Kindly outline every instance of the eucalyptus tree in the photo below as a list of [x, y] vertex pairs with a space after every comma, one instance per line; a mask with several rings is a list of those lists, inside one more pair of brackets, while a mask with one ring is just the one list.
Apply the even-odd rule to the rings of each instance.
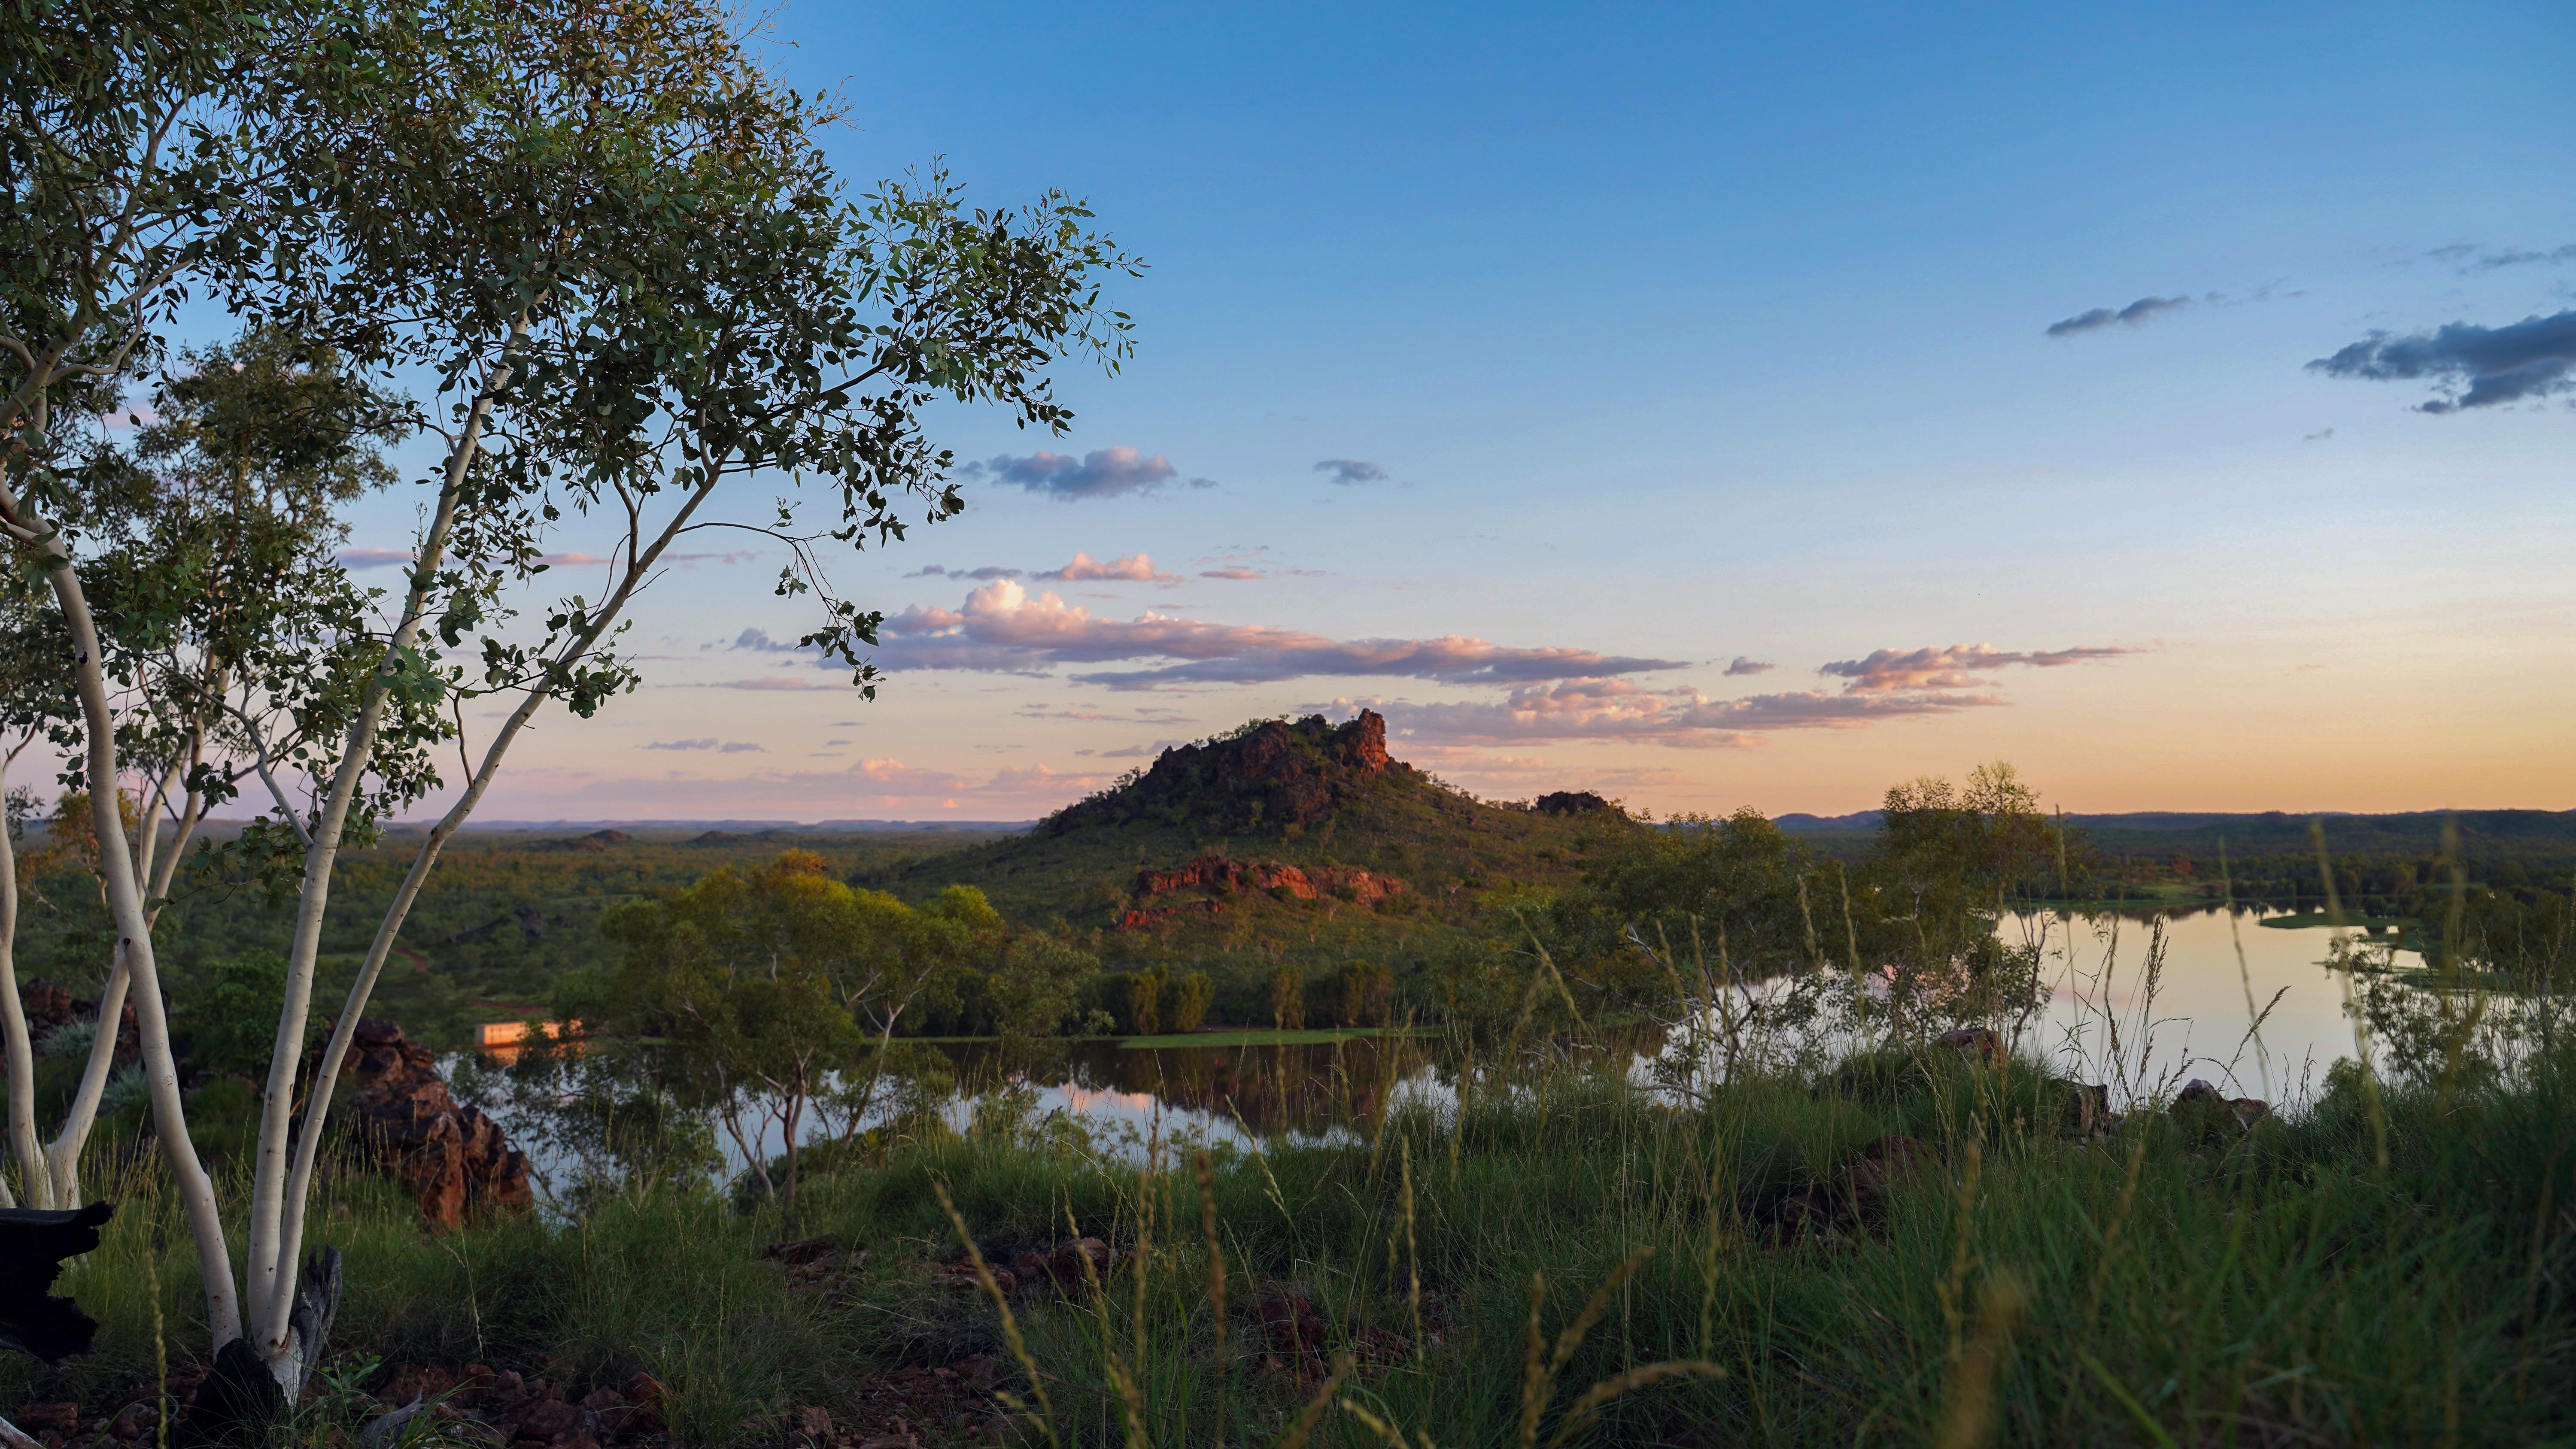
[[303, 143], [326, 103], [370, 91], [368, 68], [311, 0], [117, 0], [77, 4], [32, 0], [0, 12], [0, 289], [0, 536], [9, 540], [12, 565], [43, 579], [60, 616], [57, 671], [64, 660], [79, 719], [77, 777], [91, 784], [102, 883], [131, 982], [158, 1139], [197, 1246], [215, 1342], [239, 1337], [241, 1313], [212, 1183], [190, 1144], [150, 938], [146, 861], [120, 829], [121, 721], [104, 633], [79, 566], [77, 522], [97, 510], [102, 480], [74, 452], [58, 419], [94, 405], [153, 357], [182, 306], [207, 295], [245, 309], [267, 294], [298, 291], [319, 216]]
[[[45, 508], [78, 489], [48, 456], [47, 389], [126, 367], [192, 276], [309, 325], [367, 359], [410, 358], [436, 372], [444, 449], [404, 587], [367, 608], [347, 596], [299, 640], [307, 689], [259, 704], [309, 741], [262, 780], [271, 798], [253, 845], [298, 868], [288, 972], [256, 1154], [240, 1296], [210, 1183], [188, 1145], [136, 864], [129, 850], [102, 851], [119, 936], [141, 1004], [156, 1123], [195, 1236], [215, 1344], [242, 1339], [289, 1398], [301, 1388], [328, 1312], [297, 1294], [305, 1207], [331, 1089], [358, 1016], [422, 881], [540, 707], [557, 702], [584, 718], [636, 682], [614, 634], [674, 541], [699, 528], [751, 528], [788, 550], [778, 592], [813, 596], [819, 616], [805, 643], [846, 663], [864, 691], [877, 616], [827, 588], [829, 551], [900, 538], [908, 510], [935, 521], [962, 506], [921, 418], [938, 398], [997, 403], [1024, 426], [1065, 428], [1046, 370], [1069, 353], [1122, 358], [1128, 319], [1098, 305], [1100, 275], [1134, 267], [1059, 193], [1013, 213], [971, 210], [943, 174], [848, 197], [813, 141], [831, 108], [771, 84], [711, 6], [456, 5], [334, 17], [295, 15], [237, 7], [183, 35], [271, 35], [259, 62], [294, 83], [265, 90], [214, 63], [174, 68], [146, 28], [88, 32], [46, 10], [8, 22], [57, 53], [88, 44], [105, 58], [31, 73], [10, 97], [24, 115], [92, 114], [97, 72], [147, 99], [173, 93], [242, 124], [201, 129], [199, 199], [232, 184], [257, 204], [173, 210], [172, 243], [126, 229], [93, 189], [15, 183], [9, 244], [102, 234], [124, 250], [87, 271], [79, 299], [22, 286], [64, 341], [16, 345], [0, 523], [50, 579], [69, 645], [91, 780], [117, 778], [118, 717], [77, 558]], [[516, 701], [422, 845], [355, 978], [299, 1130], [290, 1106], [336, 854], [427, 775], [386, 776], [455, 730], [462, 700], [498, 695]], [[605, 594], [570, 596], [523, 623], [508, 603], [537, 584], [543, 540], [569, 517], [604, 520], [622, 541]], [[115, 111], [92, 155], [160, 187], [156, 101]], [[740, 515], [722, 485], [763, 476], [824, 485], [821, 516], [807, 522], [793, 504]], [[275, 246], [255, 253], [223, 218], [243, 215]]]
[[[198, 824], [254, 774], [272, 778], [268, 749], [302, 747], [292, 723], [281, 734], [248, 709], [271, 713], [314, 687], [305, 648], [317, 621], [348, 610], [357, 598], [329, 551], [343, 537], [334, 508], [392, 476], [372, 447], [398, 431], [399, 406], [348, 372], [328, 349], [309, 348], [274, 330], [254, 329], [235, 344], [180, 352], [153, 392], [130, 449], [88, 448], [66, 535], [98, 623], [125, 777], [113, 782], [135, 816], [119, 837], [145, 887], [145, 926], [157, 920]], [[0, 597], [0, 648], [30, 667], [13, 677], [5, 703], [20, 748], [40, 737], [79, 761], [83, 721], [44, 645], [62, 636], [21, 575], [12, 574]], [[12, 1093], [8, 1135], [32, 1206], [67, 1209], [79, 1203], [79, 1162], [113, 1064], [117, 1033], [100, 1032], [55, 1137], [38, 1148], [33, 1093]], [[126, 951], [112, 951], [98, 1006], [102, 1022], [119, 1018], [131, 980]], [[13, 1080], [32, 1072], [22, 1013], [0, 1012]], [[0, 860], [0, 922], [13, 921], [17, 907], [14, 859]], [[15, 1006], [14, 960], [0, 931], [0, 989]], [[378, 788], [403, 786], [404, 772], [378, 769]], [[86, 775], [76, 764], [66, 779], [80, 800]]]
[[[1099, 304], [1102, 275], [1137, 267], [1091, 227], [1088, 210], [1057, 192], [1015, 211], [978, 211], [942, 172], [848, 195], [815, 140], [833, 109], [770, 83], [711, 6], [543, 16], [545, 45], [528, 44], [529, 10], [506, 11], [463, 58], [423, 49], [415, 105], [348, 130], [348, 176], [393, 176], [389, 187], [346, 190], [348, 281], [326, 300], [341, 312], [399, 315], [409, 344], [447, 380], [446, 456], [404, 595], [364, 633], [377, 650], [336, 752], [313, 752], [295, 933], [254, 1173], [248, 1252], [250, 1334], [290, 1391], [310, 1350], [294, 1339], [298, 1255], [328, 1100], [358, 1019], [420, 887], [541, 707], [556, 704], [585, 719], [638, 680], [614, 641], [674, 542], [703, 529], [751, 530], [786, 551], [776, 592], [810, 599], [817, 619], [802, 644], [849, 667], [854, 687], [873, 697], [875, 672], [864, 657], [882, 617], [830, 589], [831, 553], [900, 539], [910, 517], [935, 522], [962, 509], [948, 453], [926, 437], [923, 415], [939, 399], [997, 405], [1023, 427], [1067, 428], [1046, 371], [1069, 354], [1116, 366], [1127, 352], [1129, 319]], [[433, 732], [426, 708], [487, 697], [513, 702], [415, 853], [348, 990], [299, 1129], [288, 1109], [336, 852], [385, 726], [407, 748]], [[601, 594], [564, 596], [523, 624], [508, 605], [539, 582], [542, 542], [567, 521], [610, 530], [615, 562]], [[410, 147], [421, 114], [433, 116], [438, 165], [391, 169], [368, 158]], [[743, 510], [754, 479], [795, 489], [772, 507]], [[483, 199], [464, 221], [421, 232], [459, 196]], [[417, 202], [401, 189], [416, 174], [431, 191]]]

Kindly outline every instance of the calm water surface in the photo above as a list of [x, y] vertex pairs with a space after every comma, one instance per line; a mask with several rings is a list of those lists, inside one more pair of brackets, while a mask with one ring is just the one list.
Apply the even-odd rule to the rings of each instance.
[[[2286, 1104], [2314, 1093], [2332, 1061], [2355, 1053], [2342, 975], [2326, 966], [2334, 933], [2329, 927], [2270, 928], [2257, 915], [2207, 911], [2160, 916], [2065, 916], [2054, 912], [2009, 918], [1999, 932], [2009, 941], [2039, 943], [2048, 993], [2019, 1031], [2018, 1049], [2088, 1080], [2105, 1082], [2121, 1099], [2203, 1076], [2236, 1093]], [[1363, 1126], [1406, 1095], [1449, 1096], [1437, 1039], [1352, 1038], [1336, 1044], [1124, 1049], [1108, 1041], [1072, 1044], [1064, 1069], [1040, 1090], [1038, 1111], [1061, 1110], [1115, 1131], [1197, 1129], [1215, 1137], [1331, 1135]], [[1625, 1047], [1638, 1071], [1664, 1043], [1659, 1033], [1638, 1033]], [[2249, 1033], [2249, 1021], [2265, 1010], [2259, 1035]], [[960, 1049], [961, 1064], [973, 1066], [972, 1049]]]

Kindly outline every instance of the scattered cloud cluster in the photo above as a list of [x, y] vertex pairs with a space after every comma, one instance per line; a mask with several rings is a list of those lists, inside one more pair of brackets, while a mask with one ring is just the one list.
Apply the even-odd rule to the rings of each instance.
[[2430, 381], [2443, 392], [2417, 405], [2417, 412], [2440, 414], [2545, 397], [2576, 388], [2576, 308], [2495, 328], [2455, 321], [2430, 332], [2400, 337], [2378, 332], [2306, 367], [2327, 376], [2377, 381]]
[[2126, 646], [2081, 646], [2062, 650], [2033, 652], [2004, 651], [1982, 644], [1900, 650], [1880, 649], [1861, 659], [1832, 662], [1820, 667], [1819, 674], [1847, 679], [1846, 694], [1878, 694], [1902, 691], [1945, 690], [1991, 685], [1992, 680], [1974, 677], [1976, 673], [2015, 665], [2048, 668], [2145, 652]]
[[1078, 551], [1069, 563], [1057, 569], [1035, 572], [992, 565], [971, 570], [951, 569], [933, 564], [903, 575], [907, 578], [942, 577], [980, 581], [1025, 578], [1044, 581], [1121, 581], [1172, 584], [1182, 581], [1177, 573], [1157, 571], [1146, 553], [1127, 555], [1104, 562]]
[[1973, 674], [2013, 665], [2046, 668], [2146, 652], [2126, 646], [2085, 646], [2053, 651], [2003, 651], [1983, 644], [1946, 647], [1875, 651], [1864, 658], [1827, 664], [1821, 672], [1848, 681], [1841, 691], [1787, 691], [1716, 700], [1691, 687], [1658, 689], [1628, 678], [1592, 677], [1523, 685], [1499, 701], [1438, 702], [1370, 701], [1407, 740], [1454, 745], [1486, 745], [1573, 740], [1644, 741], [1685, 748], [1749, 747], [1769, 732], [1794, 729], [1857, 728], [1889, 721], [1951, 714], [2010, 703], [2002, 695], [1978, 691], [1994, 682]]
[[725, 754], [750, 753], [766, 753], [765, 746], [754, 742], [740, 741], [721, 741], [713, 737], [652, 742], [645, 745], [645, 749], [673, 751], [713, 751]]
[[1195, 562], [1214, 566], [1200, 570], [1198, 577], [1215, 580], [1257, 580], [1275, 577], [1321, 577], [1324, 571], [1279, 566], [1272, 557], [1271, 547], [1264, 545], [1201, 558]]
[[1804, 728], [1855, 728], [1890, 720], [1945, 714], [2006, 703], [2000, 696], [1941, 693], [1875, 695], [1813, 691], [1773, 693], [1719, 701], [1690, 688], [1656, 690], [1626, 679], [1587, 678], [1514, 689], [1505, 700], [1416, 704], [1394, 700], [1376, 705], [1399, 734], [1441, 742], [1495, 744], [1561, 740], [1631, 740], [1688, 748], [1750, 747], [1763, 732]]
[[[1178, 479], [1179, 473], [1163, 454], [1145, 455], [1136, 447], [1120, 445], [1089, 452], [1079, 459], [1042, 450], [1023, 457], [1004, 455], [963, 465], [963, 476], [985, 478], [1066, 500], [1111, 497], [1157, 489]], [[1187, 487], [1214, 487], [1213, 479], [1190, 478]]]
[[2472, 243], [2455, 243], [2426, 252], [2428, 257], [2451, 266], [2462, 275], [2474, 275], [2507, 267], [2527, 265], [2555, 265], [2576, 262], [2576, 243], [2547, 250], [2510, 249], [2485, 250]]
[[1358, 486], [1384, 482], [1390, 476], [1383, 467], [1371, 461], [1345, 458], [1320, 460], [1313, 465], [1314, 471], [1329, 474], [1327, 481], [1339, 486]]
[[2045, 329], [2045, 336], [2061, 337], [2099, 330], [2118, 324], [2137, 326], [2165, 313], [2188, 307], [2192, 299], [2187, 296], [2160, 297], [2149, 295], [2120, 308], [2097, 307], [2053, 323]]
[[1033, 596], [1017, 581], [1004, 579], [977, 587], [958, 610], [913, 607], [887, 619], [881, 631], [887, 642], [874, 658], [881, 668], [1040, 673], [1058, 666], [1152, 659], [1181, 661], [1148, 669], [1074, 674], [1075, 681], [1120, 689], [1148, 689], [1166, 685], [1271, 682], [1318, 675], [1401, 676], [1461, 683], [1511, 683], [1684, 668], [1684, 661], [1612, 656], [1574, 648], [1510, 648], [1473, 638], [1338, 640], [1274, 626], [1226, 625], [1149, 612], [1129, 621], [1100, 618], [1050, 592]]

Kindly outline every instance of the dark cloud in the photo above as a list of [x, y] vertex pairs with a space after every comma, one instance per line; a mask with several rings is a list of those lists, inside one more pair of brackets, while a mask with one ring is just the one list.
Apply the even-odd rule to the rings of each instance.
[[336, 556], [336, 561], [348, 568], [362, 569], [415, 562], [416, 555], [413, 551], [376, 548], [354, 548], [341, 550]]
[[2164, 313], [2190, 306], [2191, 298], [2178, 295], [2170, 298], [2153, 296], [2143, 297], [2119, 309], [2095, 308], [2049, 325], [2045, 330], [2046, 336], [2059, 337], [2103, 329], [2117, 324], [2136, 326]]
[[714, 751], [727, 754], [754, 752], [766, 752], [764, 746], [754, 742], [724, 741], [710, 737], [698, 739], [686, 739], [647, 743], [645, 749], [676, 751]]
[[2322, 442], [2333, 438], [2335, 431], [2331, 426], [2317, 432], [2303, 435], [2303, 442], [2310, 443]]
[[1313, 465], [1314, 470], [1332, 475], [1327, 480], [1337, 485], [1352, 486], [1371, 484], [1386, 481], [1389, 476], [1384, 468], [1373, 462], [1357, 459], [1337, 458], [1319, 461]]
[[[1042, 450], [1022, 458], [1002, 454], [989, 460], [968, 463], [959, 471], [967, 477], [982, 477], [1067, 500], [1108, 497], [1156, 489], [1178, 479], [1177, 471], [1162, 454], [1144, 456], [1138, 448], [1120, 445], [1090, 452], [1079, 459]], [[1195, 478], [1186, 481], [1190, 487], [1214, 487], [1213, 479]]]
[[2432, 332], [2396, 338], [2381, 332], [2307, 364], [2308, 369], [2330, 376], [2378, 381], [2431, 380], [2446, 393], [2418, 404], [2417, 411], [2438, 414], [2550, 396], [2576, 385], [2576, 309], [2545, 317], [2533, 316], [2513, 324], [2491, 328], [2463, 322], [2450, 323]]
[[1730, 677], [1756, 675], [1773, 670], [1776, 666], [1769, 662], [1756, 661], [1744, 656], [1737, 656], [1725, 669], [1724, 674]]

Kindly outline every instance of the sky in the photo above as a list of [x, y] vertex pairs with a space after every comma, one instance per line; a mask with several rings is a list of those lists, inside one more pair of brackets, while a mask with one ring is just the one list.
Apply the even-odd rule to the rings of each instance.
[[[777, 10], [762, 48], [778, 75], [848, 102], [827, 149], [856, 186], [940, 161], [987, 206], [1064, 188], [1151, 267], [1106, 298], [1136, 319], [1137, 355], [1120, 373], [1062, 372], [1074, 428], [1052, 439], [963, 407], [937, 413], [934, 436], [967, 461], [965, 515], [832, 564], [843, 590], [888, 614], [876, 701], [781, 641], [814, 621], [771, 590], [780, 558], [750, 539], [671, 567], [636, 611], [645, 686], [585, 722], [549, 711], [479, 812], [482, 819], [1032, 819], [1167, 748], [1264, 715], [1382, 711], [1394, 754], [1489, 799], [1589, 788], [1659, 814], [1865, 810], [1894, 782], [2006, 760], [2069, 811], [2575, 808], [2576, 206], [2565, 139], [2576, 130], [2576, 12], [2555, 4], [2116, 6], [873, 6], [806, 3]], [[362, 512], [352, 548], [399, 554], [419, 500], [396, 493]], [[560, 548], [606, 552], [576, 519]]]

